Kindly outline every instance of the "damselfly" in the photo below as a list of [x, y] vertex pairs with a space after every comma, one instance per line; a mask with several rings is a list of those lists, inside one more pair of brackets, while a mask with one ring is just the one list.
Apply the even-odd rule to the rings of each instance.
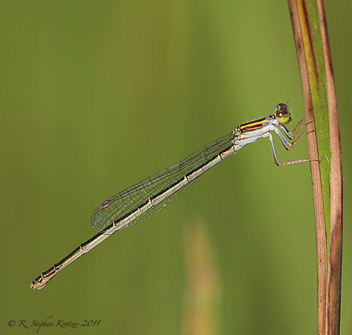
[[310, 159], [304, 159], [279, 163], [275, 151], [271, 131], [275, 132], [286, 150], [290, 150], [294, 145], [305, 133], [298, 137], [297, 136], [304, 123], [302, 119], [291, 133], [285, 126], [293, 119], [286, 104], [281, 103], [275, 106], [275, 114], [238, 126], [230, 133], [206, 145], [179, 162], [163, 170], [111, 197], [98, 206], [91, 217], [91, 222], [94, 229], [99, 232], [94, 236], [80, 245], [63, 259], [41, 274], [32, 281], [30, 288], [39, 290], [43, 288], [56, 274], [84, 254], [91, 250], [118, 230], [132, 225], [149, 217], [160, 210], [179, 195], [197, 178], [212, 167], [248, 144], [268, 136], [274, 161], [277, 166], [281, 166], [308, 161]]

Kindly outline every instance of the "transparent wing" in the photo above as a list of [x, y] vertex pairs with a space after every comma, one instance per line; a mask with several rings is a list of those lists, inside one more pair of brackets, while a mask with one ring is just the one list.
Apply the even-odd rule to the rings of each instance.
[[[94, 230], [101, 231], [113, 222], [121, 219], [136, 210], [154, 196], [167, 189], [186, 175], [214, 158], [220, 153], [232, 145], [233, 134], [229, 133], [223, 137], [216, 140], [202, 147], [176, 164], [164, 169], [153, 175], [109, 198], [96, 208], [91, 217], [91, 223]], [[128, 227], [151, 216], [156, 213], [183, 192], [192, 182], [177, 191], [173, 194], [138, 217], [128, 225]]]

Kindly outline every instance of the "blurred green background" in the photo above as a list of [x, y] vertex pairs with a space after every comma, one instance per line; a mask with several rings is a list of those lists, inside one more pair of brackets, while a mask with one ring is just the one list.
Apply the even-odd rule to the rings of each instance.
[[[1, 115], [1, 210], [2, 214], [0, 299], [1, 303], [1, 334], [28, 333], [19, 323], [25, 319], [28, 326], [35, 320], [82, 322], [86, 320], [101, 320], [99, 327], [79, 327], [75, 330], [46, 327], [39, 330], [39, 334], [154, 334], [182, 334], [188, 283], [185, 252], [185, 231], [197, 221], [207, 230], [218, 279], [218, 303], [213, 314], [218, 334], [314, 334], [316, 330], [316, 279], [315, 234], [309, 164], [299, 164], [279, 169], [273, 164], [268, 140], [261, 140], [247, 147], [212, 169], [171, 205], [149, 220], [118, 233], [66, 269], [40, 292], [29, 289], [30, 281], [94, 234], [89, 222], [94, 208], [107, 198], [186, 156], [203, 145], [231, 131], [236, 125], [271, 114], [276, 103], [289, 101], [296, 123], [304, 116], [299, 74], [287, 5], [285, 1], [122, 1], [39, 1], [23, 2], [1, 1], [0, 105]], [[351, 203], [351, 157], [347, 150], [352, 134], [348, 129], [350, 121], [352, 3], [327, 1], [326, 9], [338, 97], [344, 170], [344, 205]], [[352, 332], [351, 267], [352, 233], [350, 223], [352, 212], [350, 206], [345, 206], [342, 303], [342, 335]], [[282, 161], [307, 157], [306, 138], [288, 153], [275, 138], [278, 157]], [[7, 326], [14, 319], [16, 327]]]

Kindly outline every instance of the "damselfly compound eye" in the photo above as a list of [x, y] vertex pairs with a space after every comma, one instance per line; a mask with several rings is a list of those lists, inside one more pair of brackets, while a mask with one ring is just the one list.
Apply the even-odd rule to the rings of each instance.
[[278, 122], [281, 124], [289, 123], [292, 119], [291, 115], [286, 104], [282, 103], [275, 105], [275, 116]]

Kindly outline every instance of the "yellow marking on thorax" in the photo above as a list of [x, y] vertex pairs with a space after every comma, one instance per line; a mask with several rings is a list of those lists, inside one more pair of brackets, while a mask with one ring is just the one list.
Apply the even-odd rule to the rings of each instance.
[[241, 125], [240, 128], [241, 131], [247, 128], [255, 127], [259, 125], [263, 125], [266, 121], [266, 119], [263, 119], [263, 120], [251, 122], [252, 123], [248, 123], [244, 125]]

